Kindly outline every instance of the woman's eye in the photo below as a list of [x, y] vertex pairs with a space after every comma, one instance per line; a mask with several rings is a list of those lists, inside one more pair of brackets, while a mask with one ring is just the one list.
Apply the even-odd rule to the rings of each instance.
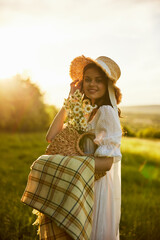
[[90, 82], [92, 80], [89, 78], [85, 78], [85, 80], [84, 78], [85, 82]]
[[103, 79], [99, 78], [95, 80], [97, 81], [95, 82], [99, 83], [103, 82]]

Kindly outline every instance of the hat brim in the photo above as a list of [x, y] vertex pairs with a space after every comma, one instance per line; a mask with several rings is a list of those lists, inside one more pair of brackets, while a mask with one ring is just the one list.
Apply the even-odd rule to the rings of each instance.
[[86, 57], [83, 55], [78, 57], [77, 57], [71, 62], [70, 69], [70, 76], [73, 81], [78, 80], [80, 81], [83, 80], [83, 71], [86, 65], [91, 64], [89, 63], [94, 63], [103, 70], [109, 79], [115, 83], [116, 81], [116, 79], [109, 74], [106, 70], [106, 69], [101, 66], [97, 61], [92, 59], [88, 57]]

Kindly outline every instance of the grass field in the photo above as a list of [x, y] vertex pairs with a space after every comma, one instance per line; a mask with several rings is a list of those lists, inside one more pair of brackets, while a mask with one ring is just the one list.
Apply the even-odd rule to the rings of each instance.
[[[160, 234], [159, 230], [160, 222], [160, 196], [159, 192], [160, 186], [160, 140], [150, 140], [124, 137], [122, 140], [121, 150], [123, 155], [122, 162], [122, 212], [120, 230], [121, 240], [156, 240], [160, 239]], [[47, 145], [45, 141], [45, 134], [43, 133], [9, 134], [5, 133], [0, 135], [0, 146], [1, 154], [0, 177], [1, 181], [0, 188], [0, 217], [1, 221], [0, 228], [0, 240], [33, 240], [38, 239], [36, 232], [36, 227], [31, 225], [35, 219], [31, 209], [20, 202], [21, 197], [25, 188], [31, 164], [37, 157], [43, 154]]]

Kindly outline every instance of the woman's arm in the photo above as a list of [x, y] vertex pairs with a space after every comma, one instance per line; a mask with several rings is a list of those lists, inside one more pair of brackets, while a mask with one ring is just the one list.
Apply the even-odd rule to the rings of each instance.
[[47, 142], [51, 142], [54, 137], [62, 130], [64, 121], [66, 117], [66, 110], [64, 108], [63, 106], [56, 116], [51, 124], [47, 133], [46, 138]]
[[[54, 137], [62, 130], [65, 118], [66, 118], [66, 111], [64, 107], [63, 106], [56, 116], [51, 124], [47, 133], [46, 138], [47, 142], [51, 142]], [[72, 95], [78, 88], [80, 91], [81, 86], [81, 82], [80, 82], [77, 80], [73, 81], [70, 85], [70, 91], [69, 95]]]
[[111, 169], [113, 162], [113, 157], [95, 157], [95, 168], [96, 172], [109, 171]]

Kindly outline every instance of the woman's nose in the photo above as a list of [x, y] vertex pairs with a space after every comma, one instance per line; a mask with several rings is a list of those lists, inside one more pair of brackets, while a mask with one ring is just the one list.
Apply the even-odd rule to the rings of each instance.
[[95, 81], [93, 80], [91, 81], [90, 82], [90, 86], [94, 86], [95, 85]]

